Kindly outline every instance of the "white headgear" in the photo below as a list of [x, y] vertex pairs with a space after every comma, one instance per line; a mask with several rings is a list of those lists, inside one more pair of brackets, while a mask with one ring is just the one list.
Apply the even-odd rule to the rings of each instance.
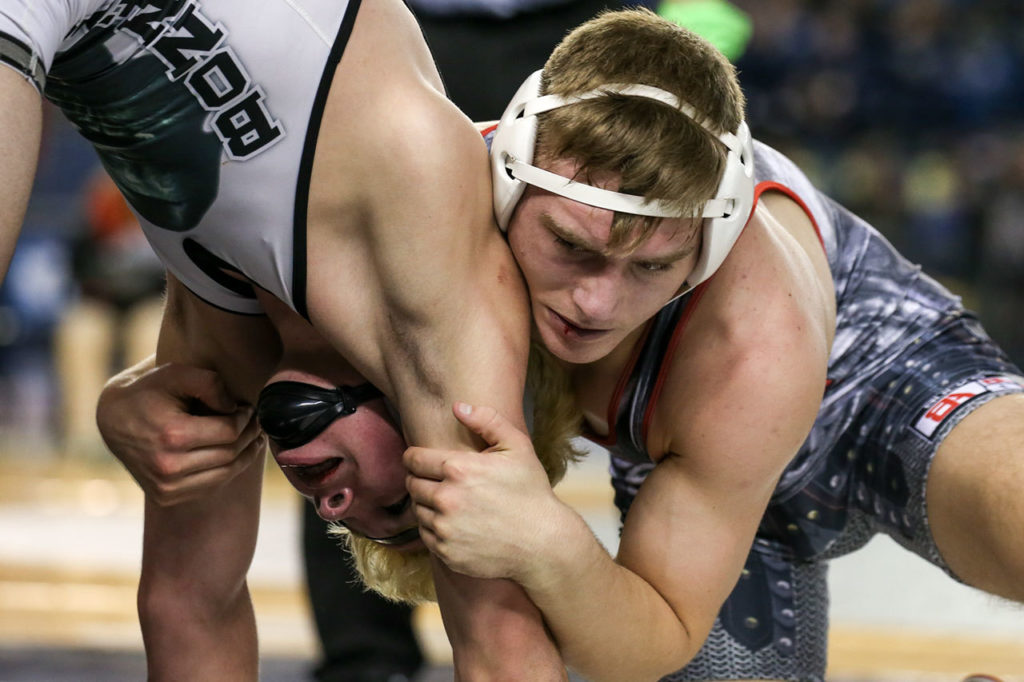
[[[683, 217], [665, 202], [599, 188], [563, 177], [532, 165], [537, 133], [537, 114], [610, 93], [643, 97], [663, 102], [697, 121], [696, 110], [667, 91], [651, 86], [636, 84], [608, 84], [594, 90], [568, 97], [557, 95], [540, 95], [542, 71], [538, 70], [528, 77], [516, 93], [501, 118], [491, 144], [490, 156], [492, 169], [494, 210], [500, 229], [506, 230], [515, 207], [527, 183], [591, 206], [614, 211], [654, 217]], [[722, 263], [739, 236], [753, 208], [754, 183], [752, 141], [747, 123], [741, 122], [735, 133], [719, 134], [706, 124], [701, 124], [728, 148], [727, 161], [716, 195], [706, 203], [701, 214], [704, 219], [701, 251], [696, 265], [685, 283], [688, 290], [710, 277]]]

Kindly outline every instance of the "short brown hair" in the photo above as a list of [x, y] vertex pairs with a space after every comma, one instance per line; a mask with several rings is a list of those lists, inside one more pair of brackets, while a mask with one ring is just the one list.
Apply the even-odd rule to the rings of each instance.
[[[617, 95], [596, 98], [539, 115], [537, 151], [538, 161], [569, 157], [580, 164], [580, 175], [609, 171], [621, 176], [620, 191], [670, 202], [684, 215], [693, 215], [715, 193], [726, 161], [726, 148], [702, 127], [701, 122], [720, 133], [735, 131], [743, 119], [744, 98], [731, 63], [717, 49], [697, 35], [642, 8], [603, 13], [570, 32], [556, 48], [545, 65], [541, 88], [543, 94], [573, 95], [597, 89], [606, 84], [645, 84], [666, 90], [692, 106], [703, 119], [696, 121], [664, 104], [647, 98]], [[612, 244], [641, 240], [657, 225], [657, 220], [622, 214], [613, 223]]]

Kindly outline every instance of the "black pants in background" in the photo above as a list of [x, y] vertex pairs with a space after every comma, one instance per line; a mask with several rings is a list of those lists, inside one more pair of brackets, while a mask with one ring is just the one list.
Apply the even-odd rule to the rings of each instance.
[[318, 517], [312, 504], [303, 499], [303, 550], [306, 575], [312, 609], [324, 656], [314, 671], [314, 678], [322, 682], [399, 682], [402, 674], [410, 680], [423, 663], [423, 658], [412, 628], [410, 607], [393, 603], [363, 589], [350, 562], [348, 552], [337, 545], [338, 541], [327, 536], [327, 523]]

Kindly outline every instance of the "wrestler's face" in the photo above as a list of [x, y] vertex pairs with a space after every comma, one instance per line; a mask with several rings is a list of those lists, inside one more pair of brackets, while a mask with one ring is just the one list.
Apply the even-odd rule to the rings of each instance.
[[[270, 438], [272, 454], [290, 483], [315, 506], [319, 515], [326, 520], [340, 523], [354, 532], [371, 539], [382, 539], [400, 549], [420, 549], [422, 545], [415, 530], [416, 522], [405, 485], [406, 471], [402, 462], [405, 443], [400, 430], [391, 418], [382, 398], [376, 398], [360, 404], [354, 413], [337, 417], [309, 442], [292, 447]], [[325, 388], [335, 388], [321, 378], [306, 376], [302, 382]], [[268, 385], [281, 380], [278, 375]]]
[[[509, 243], [528, 285], [534, 322], [546, 347], [558, 358], [570, 363], [590, 363], [607, 356], [678, 293], [697, 260], [700, 239], [695, 220], [665, 218], [644, 242], [609, 247], [613, 212], [577, 202], [529, 185], [512, 216], [508, 230]], [[567, 159], [540, 166], [567, 178], [574, 175], [575, 164]], [[591, 183], [602, 188], [618, 190], [618, 177], [590, 178]]]

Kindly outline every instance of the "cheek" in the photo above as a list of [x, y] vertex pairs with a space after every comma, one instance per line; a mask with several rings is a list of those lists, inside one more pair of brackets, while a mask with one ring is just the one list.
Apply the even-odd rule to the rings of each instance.
[[399, 434], [390, 429], [383, 429], [376, 437], [375, 455], [373, 464], [374, 468], [382, 478], [397, 480], [404, 486], [404, 479], [406, 471], [402, 461], [402, 457], [406, 446], [404, 441]]

